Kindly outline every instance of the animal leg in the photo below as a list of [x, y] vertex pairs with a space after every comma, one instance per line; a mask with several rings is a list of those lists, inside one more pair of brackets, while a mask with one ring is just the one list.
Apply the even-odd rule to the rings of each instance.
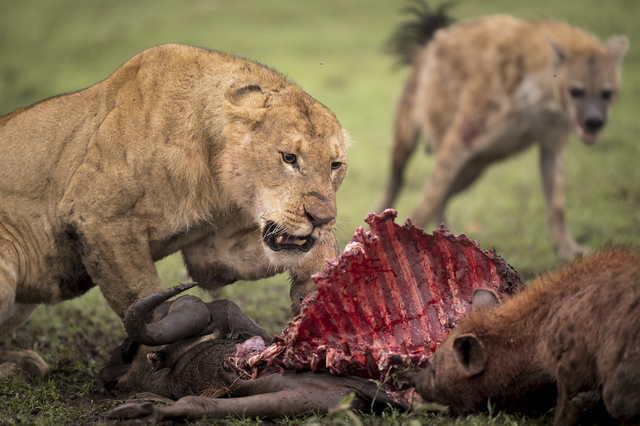
[[[21, 325], [30, 317], [37, 305], [18, 303], [15, 300], [18, 281], [18, 263], [17, 254], [11, 242], [0, 233], [0, 336], [4, 335]], [[42, 377], [48, 373], [49, 369], [46, 363], [34, 351], [29, 350], [25, 351], [0, 351], [0, 377], [17, 376], [22, 370], [33, 376]]]
[[[561, 364], [557, 370], [557, 385], [558, 393], [555, 416], [554, 417], [554, 426], [575, 425], [578, 420], [583, 409], [588, 406], [593, 396], [588, 393], [579, 393], [580, 388], [582, 383], [577, 382], [575, 376], [575, 372]], [[565, 360], [568, 365], [569, 361]]]
[[145, 404], [125, 404], [111, 411], [106, 417], [120, 419], [128, 419], [141, 417], [147, 421], [151, 419], [156, 422], [168, 418], [185, 418], [194, 419], [206, 417], [222, 418], [232, 416], [253, 418], [254, 417], [268, 417], [268, 418], [328, 412], [330, 408], [337, 404], [344, 395], [342, 393], [325, 389], [310, 398], [307, 392], [297, 389], [286, 389], [276, 392], [237, 398], [213, 398], [198, 396], [191, 396], [183, 397], [171, 406], [155, 408]]
[[624, 422], [637, 423], [640, 419], [640, 373], [638, 370], [639, 360], [638, 351], [640, 344], [629, 342], [625, 351], [625, 355], [620, 363], [614, 372], [606, 377], [602, 392], [604, 403], [608, 413], [616, 419]]
[[141, 298], [164, 290], [151, 256], [148, 240], [140, 233], [135, 233], [128, 224], [114, 223], [101, 226], [87, 226], [80, 229], [79, 235], [83, 235], [83, 263], [92, 279], [99, 287], [108, 304], [122, 318], [130, 305]]
[[599, 391], [595, 390], [595, 391], [582, 392], [577, 395], [570, 400], [568, 404], [572, 406], [574, 410], [575, 410], [579, 413], [586, 411], [592, 408], [602, 399], [602, 395]]
[[486, 164], [480, 161], [471, 160], [470, 162], [461, 169], [455, 180], [446, 195], [445, 202], [454, 195], [464, 190], [470, 186], [482, 173], [485, 170]]
[[[49, 368], [45, 361], [35, 352], [31, 350], [23, 351], [0, 351], [0, 377], [17, 377], [23, 371], [32, 376], [43, 377], [49, 372]], [[31, 315], [37, 306], [36, 304], [24, 304], [15, 302], [11, 304], [3, 302], [0, 306], [0, 310], [2, 321], [0, 324], [0, 336], [6, 334], [24, 323]]]
[[543, 145], [541, 149], [540, 163], [543, 187], [545, 197], [547, 213], [548, 226], [559, 256], [566, 259], [573, 259], [575, 256], [588, 253], [589, 249], [580, 245], [574, 241], [569, 232], [565, 223], [564, 212], [564, 155], [563, 146], [548, 147]]
[[433, 171], [424, 188], [422, 198], [412, 217], [412, 221], [417, 225], [424, 228], [431, 222], [435, 220], [441, 222], [445, 221], [444, 212], [446, 202], [449, 196], [469, 185], [480, 173], [482, 169], [475, 173], [470, 173], [465, 177], [463, 170], [472, 156], [471, 150], [464, 146], [454, 131], [450, 130], [445, 138], [442, 146], [437, 152]]
[[391, 398], [382, 390], [378, 392], [376, 385], [369, 381], [348, 377], [341, 377], [310, 372], [301, 373], [285, 372], [250, 381], [238, 380], [231, 387], [232, 392], [241, 397], [229, 398], [212, 398], [200, 396], [188, 396], [180, 399], [172, 406], [155, 408], [148, 404], [126, 404], [118, 407], [108, 414], [109, 418], [127, 419], [138, 418], [148, 422], [156, 422], [166, 418], [184, 417], [193, 419], [207, 416], [221, 418], [231, 415], [241, 417], [279, 417], [291, 415], [302, 415], [316, 413], [326, 413], [340, 402], [343, 397], [351, 393], [356, 393], [353, 408], [359, 410], [367, 410], [374, 399], [384, 406], [388, 405], [399, 406], [397, 402]]
[[35, 352], [31, 350], [25, 350], [23, 351], [4, 351], [0, 352], [0, 377], [5, 377], [9, 376], [16, 377], [23, 371], [34, 377], [43, 377], [49, 372], [49, 368], [42, 358]]
[[392, 206], [403, 183], [404, 177], [404, 171], [408, 161], [415, 149], [420, 134], [419, 125], [414, 118], [414, 99], [416, 88], [416, 83], [417, 73], [414, 71], [409, 77], [405, 85], [397, 106], [396, 111], [394, 127], [394, 138], [392, 152], [391, 172], [384, 197], [376, 211], [380, 212]]

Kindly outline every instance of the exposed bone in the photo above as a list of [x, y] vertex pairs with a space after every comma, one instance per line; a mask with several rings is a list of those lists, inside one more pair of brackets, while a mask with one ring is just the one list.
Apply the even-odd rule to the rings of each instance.
[[367, 365], [370, 371], [371, 378], [372, 377], [378, 377], [380, 376], [380, 372], [377, 365], [376, 361], [372, 354], [371, 349], [367, 348], [365, 348], [365, 357], [367, 361]]
[[341, 348], [343, 352], [346, 357], [350, 357], [351, 356], [351, 352], [348, 343], [343, 341], [341, 344]]
[[[302, 314], [288, 325], [280, 336], [274, 336], [272, 346], [248, 350], [248, 345], [228, 342], [223, 355], [224, 367], [210, 370], [211, 366], [220, 366], [221, 358], [214, 353], [193, 351], [206, 355], [196, 366], [202, 386], [216, 380], [231, 398], [186, 397], [169, 407], [156, 408], [134, 405], [119, 406], [108, 416], [112, 418], [138, 418], [144, 421], [157, 421], [169, 417], [225, 417], [229, 415], [271, 417], [329, 411], [343, 395], [355, 392], [354, 410], [370, 409], [375, 401], [409, 409], [407, 370], [422, 366], [435, 350], [438, 344], [470, 307], [471, 294], [475, 288], [488, 288], [499, 293], [512, 292], [523, 285], [518, 275], [495, 253], [484, 251], [463, 235], [455, 237], [442, 227], [429, 236], [408, 222], [402, 227], [392, 223], [396, 213], [390, 210], [380, 215], [369, 215], [366, 220], [372, 231], [365, 233], [360, 227], [343, 255], [329, 263], [324, 272], [314, 277], [318, 290], [303, 301]], [[230, 310], [211, 306], [212, 324], [204, 331], [245, 328], [247, 320], [216, 313]], [[163, 374], [157, 380], [180, 384], [180, 379]], [[145, 370], [139, 372], [143, 385], [148, 385], [150, 377]], [[198, 394], [203, 388], [188, 387], [189, 392], [180, 395]], [[180, 355], [169, 363], [168, 368], [181, 361]], [[189, 374], [189, 386], [197, 378]], [[379, 379], [383, 384], [376, 383], [366, 378]]]
[[[251, 369], [251, 377], [261, 377], [263, 367], [271, 374], [274, 359], [281, 358], [287, 369], [301, 370], [310, 368], [314, 371], [326, 369], [336, 374], [381, 379], [395, 366], [416, 367], [423, 366], [445, 336], [468, 311], [473, 290], [484, 287], [498, 293], [512, 293], [523, 284], [518, 274], [495, 253], [481, 249], [477, 242], [468, 239], [464, 234], [455, 237], [443, 226], [428, 234], [413, 225], [409, 219], [402, 227], [394, 223], [396, 211], [389, 209], [380, 215], [369, 214], [364, 221], [370, 225], [370, 233], [359, 227], [341, 257], [328, 263], [323, 272], [313, 277], [318, 290], [303, 301], [301, 314], [291, 322], [264, 355], [254, 355], [249, 362], [235, 363]], [[309, 366], [308, 348], [315, 354]]]

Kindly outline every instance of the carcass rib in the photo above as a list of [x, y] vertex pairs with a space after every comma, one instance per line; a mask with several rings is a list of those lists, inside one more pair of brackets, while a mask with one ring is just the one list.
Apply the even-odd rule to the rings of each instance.
[[383, 380], [394, 367], [422, 367], [445, 336], [468, 311], [473, 291], [478, 288], [489, 288], [500, 294], [511, 294], [523, 285], [518, 273], [493, 251], [482, 250], [477, 243], [464, 235], [454, 236], [443, 225], [430, 235], [413, 225], [409, 218], [402, 227], [394, 223], [397, 212], [388, 208], [381, 215], [369, 214], [365, 220], [371, 230], [367, 232], [360, 226], [340, 257], [329, 261], [323, 272], [313, 277], [318, 290], [303, 301], [300, 315], [290, 322], [270, 347], [257, 348], [255, 339], [239, 345], [236, 357], [230, 360], [230, 365], [244, 377], [254, 378], [284, 370], [327, 370], [336, 375], [350, 375]]

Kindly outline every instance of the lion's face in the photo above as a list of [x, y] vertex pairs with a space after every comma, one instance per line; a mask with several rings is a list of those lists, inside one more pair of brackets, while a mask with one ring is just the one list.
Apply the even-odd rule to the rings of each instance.
[[260, 227], [262, 240], [271, 261], [281, 266], [293, 266], [325, 234], [331, 232], [335, 224], [337, 210], [335, 194], [346, 173], [348, 136], [331, 112], [296, 87], [288, 88], [283, 93], [264, 90], [256, 86], [248, 86], [227, 95], [225, 108], [230, 120], [227, 129], [228, 146], [221, 167], [225, 175], [223, 179], [241, 208], [246, 211]]

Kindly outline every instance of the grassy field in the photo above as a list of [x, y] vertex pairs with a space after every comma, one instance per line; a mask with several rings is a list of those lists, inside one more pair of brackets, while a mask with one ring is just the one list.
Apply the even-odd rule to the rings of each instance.
[[[48, 97], [84, 88], [105, 78], [132, 56], [148, 47], [169, 42], [185, 43], [236, 54], [264, 63], [283, 72], [333, 111], [355, 141], [349, 153], [349, 172], [338, 194], [338, 233], [343, 247], [380, 199], [387, 173], [394, 105], [408, 69], [393, 69], [394, 58], [383, 54], [382, 44], [402, 19], [402, 2], [359, 0], [288, 1], [280, 0], [185, 0], [181, 1], [69, 0], [0, 0], [0, 116]], [[640, 30], [637, 24], [640, 4], [634, 0], [595, 1], [589, 0], [523, 2], [511, 0], [460, 2], [451, 12], [458, 20], [496, 13], [536, 18], [560, 18], [588, 30], [603, 39], [615, 34], [627, 34], [632, 45], [624, 61], [622, 91], [610, 122], [597, 145], [589, 148], [573, 137], [567, 151], [567, 223], [578, 242], [597, 249], [609, 242], [640, 245], [640, 121], [635, 118], [640, 106]], [[30, 382], [0, 381], [0, 424], [81, 424], [105, 422], [104, 415], [116, 402], [100, 394], [95, 376], [108, 354], [125, 336], [121, 323], [95, 289], [82, 298], [51, 307], [39, 307], [27, 325], [0, 339], [0, 344], [12, 349], [36, 349], [52, 367], [51, 376]], [[483, 248], [494, 248], [526, 278], [559, 265], [546, 225], [536, 150], [531, 150], [491, 168], [476, 184], [449, 204], [450, 229], [476, 239]], [[255, 283], [238, 283], [225, 289], [220, 297], [231, 298], [270, 332], [277, 333], [288, 319], [288, 279], [284, 275]], [[366, 424], [487, 424], [546, 424], [553, 417], [528, 418], [494, 413], [456, 419], [432, 414], [410, 414], [391, 411], [381, 416], [360, 418]], [[432, 164], [432, 158], [419, 152], [411, 162], [406, 187], [397, 205], [399, 223], [404, 221], [413, 209]], [[187, 279], [178, 255], [158, 262], [158, 269], [167, 287]], [[342, 417], [319, 419], [325, 422], [339, 422]], [[287, 419], [286, 424], [298, 424], [304, 419]]]

